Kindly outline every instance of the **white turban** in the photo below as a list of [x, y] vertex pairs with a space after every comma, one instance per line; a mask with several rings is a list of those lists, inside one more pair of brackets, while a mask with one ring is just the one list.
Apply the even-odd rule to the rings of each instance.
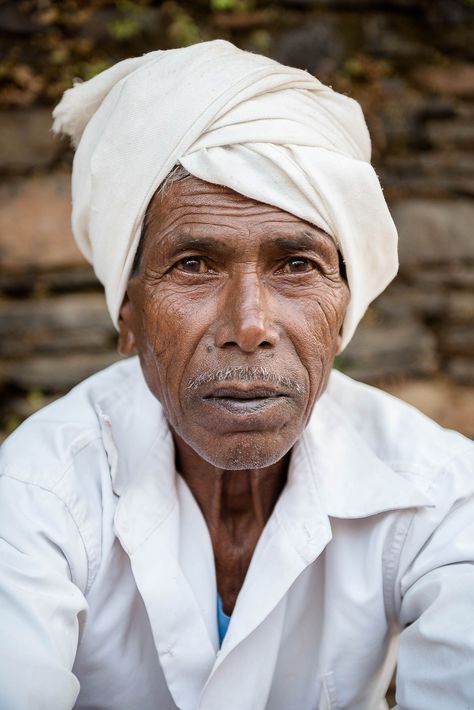
[[378, 179], [370, 163], [370, 139], [359, 103], [328, 88], [305, 71], [287, 67], [265, 57], [245, 52], [225, 41], [218, 40], [180, 49], [154, 52], [120, 62], [90, 80], [68, 89], [55, 109], [53, 131], [69, 133], [76, 149], [72, 179], [72, 229], [77, 243], [105, 288], [108, 308], [115, 326], [139, 240], [145, 212], [154, 192], [178, 161], [193, 175], [211, 183], [223, 185], [253, 199], [276, 206], [325, 230], [334, 239], [345, 261], [351, 296], [342, 330], [344, 348], [370, 302], [387, 286], [397, 271], [396, 230], [383, 197]]

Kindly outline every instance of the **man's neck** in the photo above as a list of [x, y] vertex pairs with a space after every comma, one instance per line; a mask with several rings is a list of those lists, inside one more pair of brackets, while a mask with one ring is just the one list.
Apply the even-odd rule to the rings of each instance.
[[276, 463], [264, 468], [240, 470], [227, 470], [215, 467], [203, 459], [173, 431], [176, 453], [176, 461], [177, 469], [188, 485], [200, 507], [211, 537], [215, 558], [218, 589], [223, 598], [225, 611], [231, 612], [248, 568], [254, 549], [287, 480], [289, 454]]

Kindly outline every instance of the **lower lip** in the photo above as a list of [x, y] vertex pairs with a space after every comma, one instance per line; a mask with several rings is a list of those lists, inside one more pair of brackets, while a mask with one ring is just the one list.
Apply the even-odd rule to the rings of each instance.
[[220, 398], [215, 397], [205, 398], [204, 401], [209, 403], [230, 414], [241, 416], [258, 414], [260, 412], [266, 411], [283, 402], [286, 398], [282, 396], [277, 397], [259, 398], [252, 399]]

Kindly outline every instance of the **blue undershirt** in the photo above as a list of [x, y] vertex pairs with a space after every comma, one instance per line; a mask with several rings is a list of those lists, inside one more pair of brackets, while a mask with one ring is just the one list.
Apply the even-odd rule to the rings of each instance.
[[219, 645], [222, 645], [222, 642], [227, 632], [231, 617], [225, 614], [223, 610], [223, 604], [221, 596], [218, 593], [217, 598], [217, 617], [218, 625], [219, 641]]

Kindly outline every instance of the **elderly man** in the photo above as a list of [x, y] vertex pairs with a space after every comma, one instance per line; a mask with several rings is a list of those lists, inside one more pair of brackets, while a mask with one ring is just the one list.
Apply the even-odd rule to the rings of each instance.
[[57, 130], [68, 132], [77, 147], [73, 172], [73, 228], [76, 239], [104, 285], [111, 315], [118, 328], [121, 354], [139, 354], [94, 376], [26, 422], [4, 445], [1, 463], [1, 620], [0, 707], [9, 710], [197, 710], [381, 710], [398, 649], [397, 708], [408, 710], [449, 710], [474, 707], [474, 446], [460, 435], [444, 431], [409, 406], [331, 370], [334, 356], [346, 345], [369, 302], [388, 284], [396, 270], [396, 233], [370, 162], [370, 142], [359, 106], [306, 74], [218, 41], [127, 60], [67, 92], [55, 112]]

